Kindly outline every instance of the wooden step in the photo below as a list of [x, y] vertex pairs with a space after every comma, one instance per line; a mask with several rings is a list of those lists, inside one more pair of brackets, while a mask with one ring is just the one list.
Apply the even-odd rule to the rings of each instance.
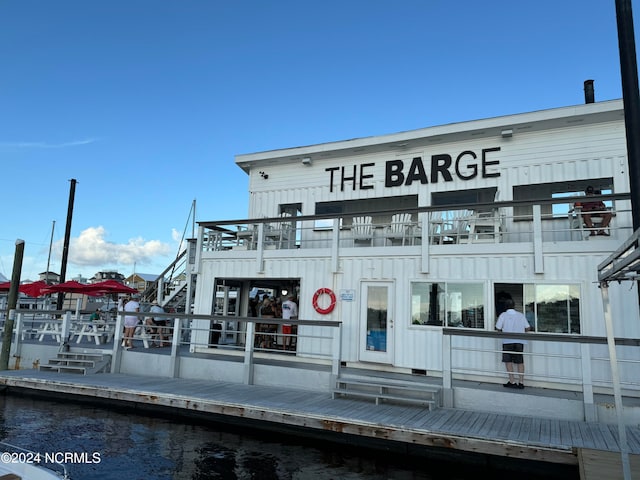
[[101, 371], [108, 366], [111, 357], [109, 355], [95, 354], [64, 352], [59, 352], [55, 359], [49, 359], [47, 364], [42, 364], [38, 366], [38, 371], [47, 371], [61, 373], [76, 373], [84, 375]]
[[426, 405], [430, 410], [436, 407], [440, 406], [441, 390], [440, 386], [421, 383], [414, 383], [398, 382], [390, 379], [388, 380], [380, 378], [371, 379], [353, 378], [340, 378], [336, 380], [336, 386], [332, 392], [332, 398], [339, 396], [349, 396], [374, 399], [377, 405], [385, 401], [412, 403], [422, 405]]

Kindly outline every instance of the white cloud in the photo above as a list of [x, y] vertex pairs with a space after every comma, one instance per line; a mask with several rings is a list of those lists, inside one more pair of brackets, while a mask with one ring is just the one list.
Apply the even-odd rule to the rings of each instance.
[[0, 142], [0, 147], [5, 148], [28, 148], [51, 149], [65, 148], [86, 145], [97, 142], [99, 140], [92, 138], [87, 139], [65, 142], [57, 144], [53, 144], [44, 142]]
[[[167, 256], [171, 250], [170, 245], [156, 240], [147, 241], [140, 237], [131, 239], [125, 244], [116, 244], [105, 240], [105, 229], [100, 226], [88, 228], [81, 232], [79, 236], [70, 240], [68, 263], [82, 267], [90, 266], [103, 267], [109, 265], [141, 265], [152, 264], [160, 256]], [[54, 249], [61, 258], [63, 246], [63, 241], [55, 242]]]

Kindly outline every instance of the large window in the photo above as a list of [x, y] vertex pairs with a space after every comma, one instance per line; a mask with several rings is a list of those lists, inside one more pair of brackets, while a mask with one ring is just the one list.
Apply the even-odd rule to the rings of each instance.
[[[338, 217], [345, 216], [345, 225], [350, 225], [351, 221], [348, 214], [367, 212], [388, 212], [384, 213], [374, 214], [372, 219], [374, 224], [388, 222], [391, 216], [392, 211], [418, 207], [418, 199], [417, 195], [408, 195], [406, 196], [382, 197], [365, 199], [325, 202], [319, 202], [315, 204], [315, 213], [318, 215], [330, 214]], [[332, 228], [333, 220], [316, 220], [314, 229]]]
[[576, 284], [495, 284], [496, 314], [500, 312], [500, 300], [507, 296], [512, 298], [515, 302], [517, 310], [523, 311], [534, 331], [539, 332], [580, 334], [580, 286]]
[[411, 321], [413, 325], [427, 325], [484, 329], [484, 284], [478, 283], [449, 283], [445, 282], [439, 283], [413, 282], [411, 288]]
[[[613, 178], [597, 178], [584, 180], [558, 182], [530, 185], [519, 185], [513, 187], [513, 198], [515, 201], [522, 200], [540, 200], [562, 198], [572, 198], [567, 203], [557, 204], [545, 204], [541, 205], [541, 211], [543, 218], [566, 217], [568, 212], [573, 208], [573, 203], [577, 200], [575, 197], [583, 196], [587, 186], [593, 186], [595, 190], [602, 194], [609, 194], [613, 192]], [[514, 206], [514, 214], [516, 220], [530, 220], [532, 215], [532, 205]], [[611, 207], [610, 202], [607, 202], [607, 207]]]

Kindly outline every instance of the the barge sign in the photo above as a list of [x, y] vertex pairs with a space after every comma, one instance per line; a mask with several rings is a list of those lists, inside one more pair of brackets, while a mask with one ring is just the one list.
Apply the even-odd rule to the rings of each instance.
[[[431, 156], [426, 168], [422, 157], [414, 157], [409, 165], [403, 160], [390, 160], [385, 163], [385, 187], [409, 186], [416, 182], [423, 184], [453, 181], [454, 174], [460, 180], [470, 180], [475, 178], [479, 175], [483, 178], [490, 178], [499, 177], [500, 173], [493, 169], [499, 165], [499, 160], [490, 158], [491, 154], [500, 151], [500, 147], [481, 149], [480, 155], [470, 150], [466, 150], [457, 155], [454, 160], [450, 154], [436, 154]], [[350, 184], [353, 190], [365, 190], [374, 188], [373, 182], [374, 174], [370, 172], [376, 163], [365, 163], [358, 165], [352, 165], [349, 173], [349, 167], [330, 167], [325, 169], [330, 175], [330, 192], [334, 192], [337, 181], [340, 187], [340, 191], [344, 191], [346, 186]]]

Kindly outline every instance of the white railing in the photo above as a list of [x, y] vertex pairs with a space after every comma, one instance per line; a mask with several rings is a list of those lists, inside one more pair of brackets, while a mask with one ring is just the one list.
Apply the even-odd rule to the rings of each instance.
[[[482, 244], [583, 241], [588, 240], [591, 232], [584, 224], [582, 216], [573, 208], [568, 211], [553, 211], [550, 201], [546, 203], [524, 202], [499, 202], [492, 204], [416, 208], [400, 212], [393, 211], [380, 211], [336, 217], [316, 216], [280, 217], [238, 221], [202, 222], [199, 237], [199, 247], [201, 252], [238, 251], [253, 251], [260, 255], [269, 250], [307, 249], [311, 248], [390, 247], [407, 247], [428, 244], [437, 253], [439, 246], [461, 244]], [[608, 197], [620, 199], [615, 210], [609, 211], [613, 216], [607, 232], [612, 238], [625, 239], [632, 231], [632, 221], [630, 208], [624, 208], [628, 203], [625, 195], [613, 195]], [[567, 199], [554, 201], [566, 209]], [[527, 208], [526, 213], [522, 213], [523, 207]]]
[[[177, 376], [178, 357], [185, 355], [206, 354], [212, 359], [230, 355], [243, 356], [246, 370], [252, 373], [254, 363], [269, 360], [280, 360], [304, 369], [306, 365], [323, 364], [330, 368], [332, 373], [337, 375], [340, 361], [341, 323], [336, 321], [291, 320], [211, 315], [192, 315], [169, 313], [154, 313], [154, 319], [166, 318], [168, 325], [161, 327], [165, 330], [171, 361], [167, 376]], [[32, 318], [30, 312], [17, 310], [13, 340], [15, 352], [19, 353], [23, 344], [36, 342], [59, 345], [60, 350], [77, 348], [95, 349], [112, 355], [112, 373], [119, 373], [120, 359], [124, 352], [123, 312], [119, 312], [115, 322], [92, 323], [88, 321], [88, 314], [78, 319], [72, 318], [71, 312], [51, 311], [38, 318]], [[140, 321], [132, 339], [138, 350], [150, 354], [167, 352], [149, 347], [159, 340], [156, 326], [145, 324], [145, 317], [149, 316], [148, 312], [126, 314], [138, 316]], [[252, 383], [252, 375], [247, 375], [245, 381]], [[282, 329], [283, 325], [291, 326], [291, 331]], [[23, 335], [27, 330], [31, 334]]]
[[[474, 331], [466, 329], [443, 328], [443, 381], [445, 404], [452, 402], [452, 385], [454, 379], [467, 380], [495, 383], [504, 383], [506, 374], [501, 358], [502, 353], [501, 340], [506, 337], [527, 340], [527, 345], [524, 352], [525, 374], [526, 383], [544, 387], [581, 392], [586, 412], [593, 412], [594, 393], [612, 394], [613, 384], [607, 351], [607, 338], [572, 335], [560, 335], [531, 333], [521, 334], [506, 334], [495, 331]], [[621, 384], [629, 396], [640, 397], [640, 386], [637, 381], [637, 369], [640, 362], [640, 340], [628, 339], [616, 339]], [[488, 365], [496, 368], [481, 367]]]

